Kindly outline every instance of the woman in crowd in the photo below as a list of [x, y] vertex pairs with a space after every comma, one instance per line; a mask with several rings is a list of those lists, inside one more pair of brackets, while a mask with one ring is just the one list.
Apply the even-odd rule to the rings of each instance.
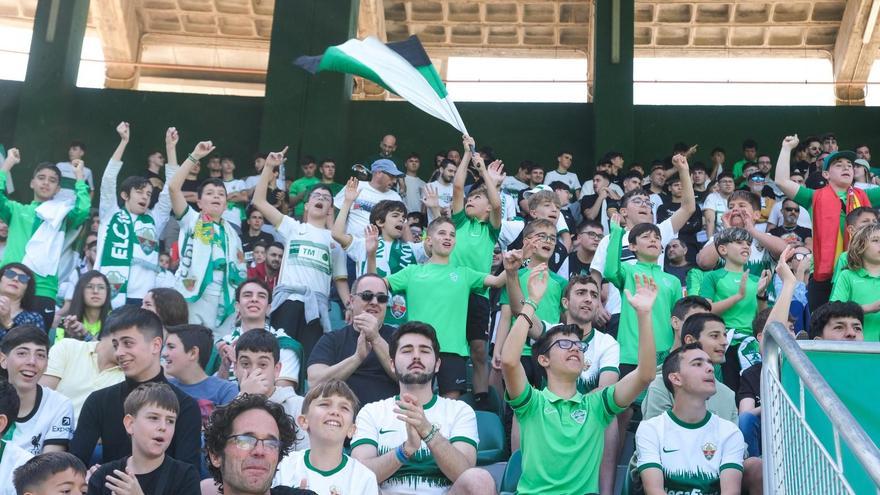
[[89, 341], [96, 339], [100, 332], [103, 321], [111, 309], [109, 294], [110, 284], [106, 276], [96, 270], [91, 270], [80, 276], [74, 289], [68, 313], [62, 320], [62, 324], [54, 330], [54, 335], [50, 335], [50, 342], [54, 343], [66, 337]]
[[33, 310], [33, 303], [35, 295], [35, 283], [33, 272], [27, 267], [20, 263], [9, 263], [0, 268], [0, 339], [12, 328], [21, 325], [33, 325], [45, 330], [45, 324], [41, 314]]
[[154, 288], [147, 293], [144, 298], [141, 307], [158, 315], [162, 322], [164, 327], [169, 327], [188, 323], [188, 308], [185, 300], [181, 294], [175, 290], [170, 288]]

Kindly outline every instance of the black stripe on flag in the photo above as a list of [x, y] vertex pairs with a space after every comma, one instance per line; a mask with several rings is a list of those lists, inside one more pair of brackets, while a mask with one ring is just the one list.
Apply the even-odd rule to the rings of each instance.
[[387, 43], [388, 47], [400, 55], [412, 65], [415, 67], [421, 67], [430, 66], [432, 63], [422, 44], [416, 35], [412, 35], [406, 40], [397, 42]]
[[298, 66], [311, 73], [315, 75], [318, 71], [320, 63], [323, 57], [321, 54], [317, 56], [300, 56], [294, 60], [294, 65]]

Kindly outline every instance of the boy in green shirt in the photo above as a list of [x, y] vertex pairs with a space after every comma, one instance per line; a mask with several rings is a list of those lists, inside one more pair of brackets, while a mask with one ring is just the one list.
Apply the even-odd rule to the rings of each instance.
[[[519, 494], [546, 493], [565, 493], [570, 494], [599, 493], [599, 465], [602, 459], [605, 429], [615, 416], [629, 406], [655, 377], [656, 357], [650, 314], [657, 295], [657, 287], [651, 277], [639, 276], [635, 292], [625, 291], [626, 298], [639, 314], [638, 367], [616, 384], [586, 395], [577, 392], [577, 382], [584, 367], [584, 347], [582, 331], [577, 325], [560, 325], [543, 334], [533, 346], [533, 353], [547, 375], [547, 387], [541, 391], [529, 384], [521, 360], [522, 347], [532, 326], [542, 326], [535, 309], [543, 299], [550, 278], [545, 264], [533, 266], [527, 282], [527, 298], [508, 337], [501, 356], [507, 399], [521, 425], [522, 475], [516, 488]], [[514, 297], [520, 292], [517, 253], [511, 252], [504, 256], [508, 289]]]
[[873, 342], [880, 341], [880, 303], [877, 299], [877, 295], [880, 290], [880, 249], [876, 246], [880, 245], [880, 224], [871, 224], [858, 230], [850, 243], [847, 269], [842, 270], [834, 286], [830, 297], [830, 301], [852, 302], [860, 305], [864, 312], [864, 340]]
[[301, 220], [303, 217], [305, 203], [307, 198], [306, 193], [311, 191], [313, 187], [319, 183], [320, 179], [315, 176], [317, 168], [314, 158], [307, 155], [303, 160], [301, 164], [301, 168], [303, 176], [292, 183], [289, 189], [289, 195], [290, 205], [294, 210], [294, 217]]
[[[654, 305], [651, 313], [656, 348], [658, 353], [658, 361], [665, 357], [673, 343], [673, 332], [669, 323], [675, 302], [682, 297], [681, 281], [675, 276], [665, 272], [657, 262], [662, 251], [660, 230], [655, 224], [643, 223], [633, 226], [628, 235], [629, 249], [636, 257], [636, 264], [621, 263], [624, 229], [612, 218], [609, 245], [610, 255], [606, 262], [604, 278], [620, 290], [635, 290], [636, 274], [653, 278], [658, 288], [657, 301]], [[620, 353], [621, 375], [625, 375], [633, 370], [638, 361], [638, 316], [632, 306], [622, 305], [620, 322], [617, 338], [621, 348]]]
[[[458, 240], [449, 262], [455, 266], [465, 266], [482, 273], [490, 273], [492, 266], [492, 255], [500, 233], [502, 214], [501, 198], [498, 189], [505, 176], [502, 163], [497, 160], [487, 166], [479, 154], [471, 156], [470, 149], [475, 143], [471, 137], [465, 136], [463, 140], [464, 154], [453, 179], [452, 214], [451, 220], [455, 224]], [[473, 389], [475, 405], [479, 408], [488, 401], [489, 371], [487, 345], [489, 337], [490, 305], [486, 289], [469, 294], [466, 336], [473, 365]], [[468, 161], [470, 157], [484, 184], [472, 188], [465, 196], [465, 185], [468, 173]]]
[[476, 271], [466, 266], [455, 266], [450, 263], [450, 256], [456, 244], [456, 230], [454, 225], [447, 217], [438, 217], [428, 226], [425, 249], [433, 254], [428, 263], [423, 265], [410, 265], [386, 278], [391, 291], [405, 291], [408, 307], [408, 320], [428, 323], [435, 328], [440, 343], [441, 365], [437, 375], [440, 394], [453, 399], [457, 398], [467, 389], [466, 361], [469, 351], [466, 337], [467, 305], [470, 293], [480, 291], [487, 287], [500, 287], [504, 282], [504, 277]]
[[[6, 246], [0, 265], [15, 262], [23, 262], [34, 271], [36, 287], [33, 309], [41, 313], [45, 322], [45, 329], [51, 328], [55, 311], [55, 298], [58, 291], [58, 263], [64, 250], [59, 243], [46, 243], [56, 235], [65, 235], [65, 240], [88, 219], [91, 203], [88, 187], [84, 180], [84, 164], [81, 159], [72, 161], [76, 178], [75, 188], [76, 198], [73, 206], [59, 222], [57, 231], [46, 224], [47, 229], [41, 229], [45, 222], [35, 211], [42, 205], [53, 199], [60, 190], [61, 172], [55, 165], [44, 161], [35, 167], [30, 185], [34, 195], [33, 201], [26, 205], [9, 199], [6, 195], [6, 183], [13, 167], [21, 161], [19, 150], [11, 147], [0, 169], [0, 219], [9, 226]], [[26, 253], [33, 255], [39, 251], [41, 257], [50, 257], [50, 263], [41, 263], [55, 266], [36, 266]], [[62, 249], [55, 253], [44, 251], [49, 246], [58, 246]]]
[[[521, 290], [525, 292], [528, 279], [535, 267], [548, 263], [556, 243], [557, 228], [553, 222], [542, 218], [528, 223], [523, 232], [524, 245], [523, 256], [530, 261], [528, 268], [522, 268], [518, 270]], [[560, 322], [562, 309], [561, 301], [567, 280], [552, 271], [548, 273], [550, 278], [543, 300], [535, 309], [539, 320], [553, 326]], [[514, 323], [515, 317], [514, 309], [519, 309], [519, 304], [511, 304], [511, 296], [505, 288], [500, 295], [501, 315], [496, 335], [493, 357], [493, 367], [501, 368], [502, 349], [506, 344], [509, 330]], [[527, 342], [522, 349], [522, 362], [530, 383], [538, 388], [543, 380], [543, 374], [532, 359], [531, 345]], [[543, 332], [543, 328], [537, 327], [527, 336], [531, 339], [538, 339]]]

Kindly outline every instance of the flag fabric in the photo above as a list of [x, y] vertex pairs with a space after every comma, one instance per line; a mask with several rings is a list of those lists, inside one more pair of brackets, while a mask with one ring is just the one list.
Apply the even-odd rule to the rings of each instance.
[[434, 67], [419, 39], [414, 35], [403, 41], [384, 44], [375, 37], [368, 37], [364, 40], [352, 39], [340, 45], [329, 47], [321, 56], [299, 56], [293, 63], [313, 74], [324, 71], [332, 71], [358, 75], [379, 85], [405, 99], [418, 108], [431, 115], [450, 124], [464, 134], [468, 134], [454, 103], [449, 97], [441, 78]]

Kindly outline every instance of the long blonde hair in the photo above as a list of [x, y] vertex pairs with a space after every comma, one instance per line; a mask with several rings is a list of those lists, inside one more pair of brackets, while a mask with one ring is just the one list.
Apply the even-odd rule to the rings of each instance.
[[864, 267], [864, 260], [863, 255], [867, 248], [871, 235], [880, 232], [880, 224], [876, 223], [872, 223], [863, 226], [856, 231], [848, 246], [847, 263], [847, 268], [853, 271], [858, 270]]

